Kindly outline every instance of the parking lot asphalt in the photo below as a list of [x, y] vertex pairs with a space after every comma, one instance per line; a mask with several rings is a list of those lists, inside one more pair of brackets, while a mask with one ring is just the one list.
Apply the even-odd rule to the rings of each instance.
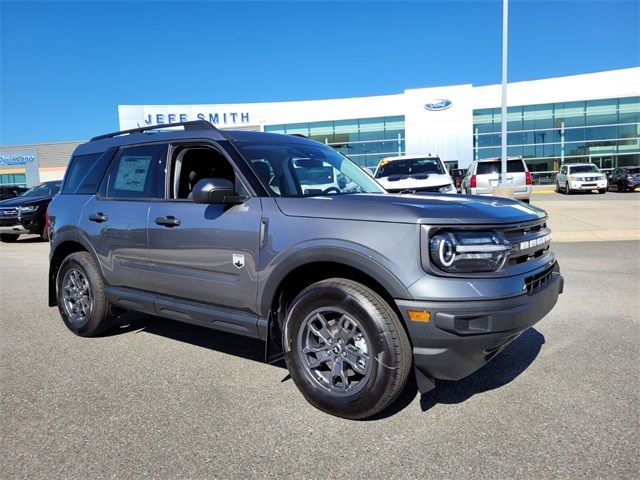
[[77, 338], [64, 327], [56, 309], [46, 307], [47, 243], [26, 236], [16, 243], [0, 245], [0, 478], [352, 478], [636, 478], [640, 467], [640, 361], [639, 318], [640, 242], [559, 243], [554, 246], [567, 282], [556, 309], [482, 369], [459, 383], [439, 381], [436, 389], [421, 397], [411, 385], [391, 409], [371, 421], [357, 422], [331, 417], [311, 407], [298, 392], [283, 367], [262, 364], [263, 343], [139, 314], [127, 314], [123, 320], [132, 324], [97, 339]]
[[640, 192], [609, 192], [603, 195], [584, 192], [575, 194], [569, 195], [552, 194], [548, 195], [533, 195], [531, 199], [532, 204], [546, 210], [549, 216], [548, 223], [553, 233], [554, 242], [611, 241], [640, 240]]

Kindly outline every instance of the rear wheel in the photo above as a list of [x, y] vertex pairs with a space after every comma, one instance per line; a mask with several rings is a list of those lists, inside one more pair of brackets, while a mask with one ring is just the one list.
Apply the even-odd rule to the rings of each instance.
[[88, 337], [96, 335], [109, 329], [113, 325], [108, 310], [108, 306], [104, 292], [104, 283], [90, 254], [86, 252], [76, 252], [65, 258], [61, 265], [57, 275], [57, 297], [58, 307], [63, 320], [68, 328], [77, 335]]
[[12, 243], [17, 241], [20, 235], [16, 234], [0, 234], [0, 242], [8, 243]]
[[316, 283], [306, 288], [295, 298], [286, 318], [285, 329], [285, 358], [291, 377], [306, 399], [317, 408], [333, 415], [353, 419], [362, 419], [378, 413], [393, 402], [405, 386], [412, 363], [412, 351], [407, 335], [397, 315], [383, 299], [367, 287], [347, 279], [333, 278]]

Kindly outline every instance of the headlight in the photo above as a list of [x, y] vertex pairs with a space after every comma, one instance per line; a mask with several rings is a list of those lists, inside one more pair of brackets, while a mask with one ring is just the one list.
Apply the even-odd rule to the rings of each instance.
[[21, 213], [27, 213], [36, 211], [38, 208], [38, 206], [36, 205], [31, 205], [33, 206], [29, 206], [19, 207], [17, 208], [20, 214]]
[[575, 181], [579, 178], [575, 176], [570, 176], [569, 178], [571, 181]]
[[499, 270], [504, 264], [512, 247], [510, 243], [493, 232], [468, 232], [464, 231], [454, 232], [448, 231], [438, 233], [431, 238], [429, 247], [431, 260], [438, 268], [446, 272], [453, 273], [480, 272], [490, 272]]
[[453, 186], [450, 184], [448, 185], [446, 185], [439, 188], [438, 190], [440, 193], [444, 193], [449, 192], [453, 190]]

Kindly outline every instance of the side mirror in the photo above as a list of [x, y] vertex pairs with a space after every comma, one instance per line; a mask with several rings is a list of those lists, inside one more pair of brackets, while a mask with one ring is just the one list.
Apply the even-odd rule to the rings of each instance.
[[197, 182], [193, 188], [192, 195], [192, 199], [194, 203], [211, 204], [220, 204], [233, 205], [243, 203], [249, 198], [245, 196], [239, 196], [236, 194], [234, 184], [227, 179], [221, 178], [206, 178]]

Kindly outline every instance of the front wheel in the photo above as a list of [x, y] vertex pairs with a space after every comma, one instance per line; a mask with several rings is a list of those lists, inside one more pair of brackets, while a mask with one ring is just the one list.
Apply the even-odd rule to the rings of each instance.
[[568, 181], [565, 185], [564, 190], [565, 190], [565, 194], [569, 195], [573, 192], [572, 191], [570, 187]]
[[608, 191], [607, 190], [605, 187], [604, 189], [600, 189], [598, 190], [599, 194], [604, 194]]
[[59, 311], [64, 322], [71, 331], [79, 336], [88, 337], [97, 335], [109, 329], [113, 325], [108, 310], [108, 306], [104, 292], [104, 284], [99, 272], [92, 258], [88, 252], [76, 252], [65, 258], [61, 265], [57, 275], [57, 300]]
[[284, 330], [285, 358], [291, 377], [306, 399], [317, 408], [333, 415], [351, 419], [361, 419], [369, 417], [381, 411], [393, 402], [404, 388], [412, 365], [412, 351], [407, 335], [396, 313], [381, 297], [367, 287], [353, 281], [339, 278], [333, 278], [316, 283], [304, 289], [294, 300], [286, 318]]

